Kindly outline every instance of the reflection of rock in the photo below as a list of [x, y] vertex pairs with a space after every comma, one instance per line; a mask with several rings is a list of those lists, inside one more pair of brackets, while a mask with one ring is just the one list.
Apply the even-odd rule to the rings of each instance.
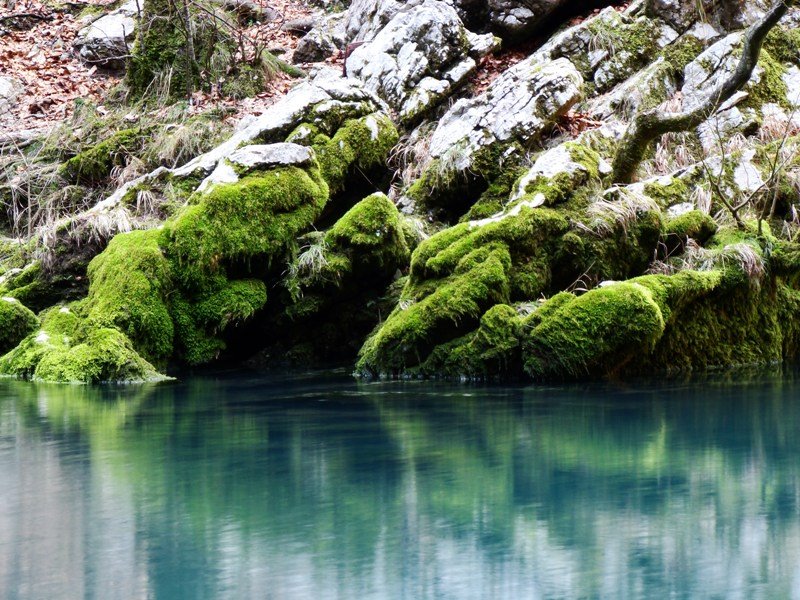
[[15, 106], [18, 98], [22, 91], [22, 86], [19, 81], [10, 77], [0, 76], [0, 114], [9, 110]]
[[363, 81], [366, 88], [375, 92], [396, 109], [402, 121], [413, 120], [439, 102], [465, 81], [477, 66], [474, 58], [484, 54], [493, 47], [493, 36], [479, 36], [471, 33], [464, 27], [455, 11], [448, 5], [437, 0], [426, 0], [421, 4], [401, 10], [372, 40], [357, 48], [347, 60], [348, 74]]
[[133, 41], [140, 9], [136, 0], [131, 0], [118, 9], [102, 17], [80, 31], [75, 40], [74, 45], [82, 59], [86, 62], [114, 68], [120, 68], [124, 66], [125, 59], [130, 53], [130, 46]]

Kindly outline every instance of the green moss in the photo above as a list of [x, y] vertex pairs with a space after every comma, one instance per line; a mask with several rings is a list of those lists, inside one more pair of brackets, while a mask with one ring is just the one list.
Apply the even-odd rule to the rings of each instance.
[[673, 205], [689, 201], [691, 192], [687, 183], [682, 179], [675, 177], [668, 176], [645, 182], [643, 186], [645, 195], [655, 200], [663, 210]]
[[128, 339], [118, 329], [100, 328], [91, 332], [82, 343], [70, 347], [66, 346], [56, 347], [43, 355], [34, 372], [34, 378], [38, 380], [81, 383], [96, 383], [114, 381], [151, 381], [164, 379], [153, 366], [136, 353]]
[[83, 322], [75, 310], [65, 306], [56, 306], [42, 313], [41, 329], [32, 333], [12, 350], [0, 359], [0, 373], [39, 380], [84, 383], [95, 383], [107, 381], [146, 381], [164, 379], [153, 366], [136, 353], [128, 339], [117, 329], [103, 328], [91, 329], [86, 336], [81, 333]]
[[41, 315], [41, 330], [32, 333], [25, 338], [14, 348], [0, 359], [0, 373], [27, 378], [32, 378], [39, 363], [46, 354], [57, 349], [67, 348], [79, 324], [78, 318], [73, 311], [66, 307], [54, 307], [45, 311]]
[[396, 128], [389, 117], [382, 113], [375, 113], [365, 117], [344, 122], [331, 139], [322, 133], [316, 136], [312, 145], [315, 150], [320, 165], [322, 176], [328, 184], [332, 194], [342, 190], [346, 181], [355, 168], [367, 173], [378, 167], [385, 166], [389, 153], [398, 141], [399, 136]]
[[31, 333], [38, 328], [39, 322], [34, 313], [14, 298], [4, 297], [0, 299], [0, 352], [4, 353], [10, 350]]
[[325, 240], [332, 250], [348, 251], [351, 262], [367, 265], [380, 269], [386, 268], [392, 271], [407, 263], [410, 253], [403, 229], [402, 218], [394, 204], [383, 193], [376, 193], [359, 202], [335, 223], [325, 236]]
[[428, 375], [474, 379], [493, 379], [515, 377], [520, 371], [520, 352], [522, 332], [520, 317], [514, 308], [505, 304], [498, 304], [489, 309], [481, 318], [477, 331], [437, 347], [419, 368], [419, 372]]
[[694, 60], [702, 53], [704, 46], [702, 42], [694, 36], [690, 34], [685, 34], [673, 43], [664, 48], [662, 55], [665, 61], [669, 66], [673, 76], [678, 76], [682, 74], [686, 66]]
[[520, 167], [512, 167], [503, 170], [501, 174], [493, 179], [489, 184], [488, 188], [483, 192], [475, 203], [470, 208], [466, 214], [461, 217], [460, 221], [465, 222], [472, 220], [482, 219], [490, 217], [502, 211], [506, 205], [516, 182], [524, 175], [527, 169]]
[[787, 29], [779, 26], [772, 29], [766, 38], [764, 45], [764, 49], [768, 51], [770, 55], [782, 63], [794, 64], [800, 66], [800, 28]]
[[172, 354], [174, 333], [167, 302], [167, 297], [173, 286], [170, 266], [158, 244], [160, 234], [158, 230], [136, 231], [115, 236], [105, 251], [96, 257], [89, 265], [90, 292], [84, 304], [89, 326], [96, 328], [116, 327], [129, 338], [138, 352], [153, 362], [163, 362]]
[[664, 317], [650, 290], [634, 283], [618, 283], [593, 290], [561, 306], [532, 330], [527, 338], [524, 351], [525, 370], [533, 379], [572, 378], [616, 372], [637, 355], [650, 352], [665, 329]]
[[786, 67], [773, 57], [767, 49], [762, 49], [759, 57], [758, 66], [761, 70], [758, 82], [749, 84], [746, 89], [748, 96], [740, 105], [744, 107], [758, 109], [766, 103], [776, 103], [787, 109], [791, 108], [788, 101], [788, 89], [783, 77], [786, 72]]
[[251, 317], [255, 312], [263, 307], [267, 300], [266, 285], [260, 280], [239, 280], [228, 282], [219, 277], [216, 289], [190, 301], [179, 293], [173, 297], [171, 307], [177, 335], [177, 355], [185, 362], [191, 365], [203, 364], [215, 359], [226, 346], [219, 334], [228, 327], [239, 323]]
[[366, 342], [361, 351], [357, 369], [372, 374], [397, 374], [421, 363], [434, 347], [458, 336], [460, 332], [471, 329], [475, 326], [480, 315], [495, 304], [507, 302], [509, 292], [508, 277], [511, 261], [508, 250], [497, 244], [491, 244], [476, 249], [461, 258], [452, 276], [439, 283], [434, 291], [417, 302], [404, 303], [403, 299], [386, 321]]
[[64, 178], [73, 183], [90, 184], [95, 184], [107, 179], [115, 166], [124, 166], [130, 156], [135, 156], [142, 146], [142, 131], [137, 128], [121, 130], [108, 138], [71, 158], [61, 165], [59, 172]]
[[174, 272], [188, 290], [202, 288], [208, 277], [224, 272], [226, 264], [245, 261], [257, 256], [264, 257], [268, 262], [283, 255], [299, 234], [308, 229], [320, 213], [328, 198], [328, 188], [315, 168], [304, 170], [293, 166], [249, 175], [235, 183], [220, 185], [198, 198], [197, 204], [187, 207], [172, 221], [166, 224], [161, 235], [161, 243], [174, 266]]
[[[636, 70], [651, 61], [659, 52], [658, 40], [660, 35], [656, 21], [643, 17], [630, 22], [621, 16], [610, 14], [606, 18], [590, 20], [587, 24], [588, 31], [592, 37], [595, 48], [605, 50], [608, 54], [608, 59], [603, 63], [605, 76], [601, 86], [595, 78], [595, 93], [601, 92], [612, 85], [626, 78]], [[584, 76], [590, 77], [592, 73], [585, 71]]]
[[683, 310], [673, 309], [673, 315], [660, 341], [651, 354], [642, 357], [631, 369], [637, 372], [647, 372], [655, 369], [673, 371], [699, 370], [753, 364], [766, 364], [797, 357], [797, 318], [800, 308], [800, 298], [795, 290], [776, 282], [765, 282], [756, 288], [740, 278], [721, 275], [721, 286], [689, 303], [685, 303]]
[[190, 60], [185, 29], [182, 25], [186, 15], [178, 14], [176, 5], [166, 0], [145, 0], [142, 7], [143, 16], [141, 26], [137, 28], [137, 37], [127, 69], [126, 80], [131, 91], [136, 96], [140, 96], [149, 91], [152, 85], [158, 85], [157, 80], [169, 72], [167, 92], [173, 97], [185, 96], [189, 90], [198, 89], [200, 84], [200, 70], [199, 65], [208, 60], [213, 52], [213, 45], [209, 48], [206, 43], [197, 44], [201, 39], [194, 35], [192, 40], [195, 52], [195, 61]]
[[716, 221], [710, 216], [698, 210], [691, 210], [667, 221], [665, 225], [665, 229], [664, 234], [669, 244], [671, 238], [681, 246], [685, 245], [688, 238], [694, 239], [702, 245], [708, 241], [716, 232], [718, 228]]

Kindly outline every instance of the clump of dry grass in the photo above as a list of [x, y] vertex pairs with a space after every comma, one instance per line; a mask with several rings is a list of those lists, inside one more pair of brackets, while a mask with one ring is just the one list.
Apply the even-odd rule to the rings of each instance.
[[645, 195], [623, 188], [611, 188], [602, 197], [591, 204], [587, 210], [587, 214], [590, 218], [588, 229], [603, 237], [611, 235], [616, 231], [621, 230], [625, 235], [638, 220], [641, 215], [648, 212], [660, 212], [660, 208], [655, 200]]

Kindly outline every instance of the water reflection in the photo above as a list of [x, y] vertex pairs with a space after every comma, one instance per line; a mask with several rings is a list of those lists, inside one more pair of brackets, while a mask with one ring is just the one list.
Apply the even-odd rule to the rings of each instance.
[[484, 388], [414, 383], [357, 384], [346, 378], [206, 378], [158, 387], [91, 388], [0, 382], [0, 596], [7, 598], [579, 598], [800, 598], [800, 411], [795, 373], [772, 374], [741, 381], [741, 375], [686, 384], [552, 388]]

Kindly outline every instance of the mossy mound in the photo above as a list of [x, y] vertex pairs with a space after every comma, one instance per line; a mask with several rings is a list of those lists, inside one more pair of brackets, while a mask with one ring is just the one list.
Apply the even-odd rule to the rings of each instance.
[[360, 201], [348, 211], [326, 232], [312, 232], [300, 238], [301, 249], [290, 266], [282, 284], [286, 291], [277, 300], [283, 307], [270, 316], [265, 326], [275, 339], [262, 354], [281, 358], [279, 362], [313, 361], [322, 362], [349, 359], [356, 353], [364, 338], [383, 315], [391, 311], [394, 303], [386, 303], [396, 280], [408, 267], [410, 254], [415, 240], [405, 220], [385, 194], [375, 193]]
[[302, 123], [287, 137], [286, 141], [313, 147], [320, 165], [321, 174], [329, 186], [331, 195], [343, 190], [348, 180], [355, 173], [370, 173], [376, 169], [385, 167], [387, 157], [399, 139], [397, 128], [386, 113], [377, 112], [358, 118], [346, 118], [345, 114], [339, 115], [326, 113], [319, 116], [319, 123]]
[[59, 170], [60, 175], [70, 182], [77, 184], [96, 184], [108, 178], [113, 168], [125, 166], [129, 157], [136, 156], [143, 146], [143, 140], [144, 132], [136, 128], [120, 130], [108, 138], [85, 150], [63, 163]]
[[6, 352], [21, 342], [25, 337], [38, 328], [39, 322], [35, 314], [16, 299], [11, 297], [2, 297], [0, 300], [0, 352]]
[[98, 328], [116, 328], [127, 336], [138, 352], [157, 363], [162, 363], [172, 354], [174, 331], [166, 296], [173, 290], [171, 267], [158, 243], [160, 232], [156, 230], [144, 231], [136, 231], [115, 236], [105, 251], [96, 257], [89, 265], [88, 273], [91, 283], [88, 297], [83, 303], [83, 311], [90, 326]]
[[154, 366], [140, 356], [125, 335], [117, 329], [107, 328], [83, 329], [84, 320], [67, 306], [52, 308], [42, 314], [41, 328], [27, 337], [18, 345], [0, 359], [0, 372], [43, 381], [53, 381], [77, 383], [95, 383], [111, 381], [133, 382], [154, 381], [165, 379]]
[[298, 235], [311, 226], [320, 213], [328, 198], [328, 187], [316, 167], [305, 169], [288, 167], [249, 174], [236, 183], [215, 186], [167, 223], [162, 231], [160, 243], [175, 268], [175, 275], [187, 290], [202, 290], [213, 276], [225, 273], [226, 266], [259, 257], [268, 262], [282, 257]]

